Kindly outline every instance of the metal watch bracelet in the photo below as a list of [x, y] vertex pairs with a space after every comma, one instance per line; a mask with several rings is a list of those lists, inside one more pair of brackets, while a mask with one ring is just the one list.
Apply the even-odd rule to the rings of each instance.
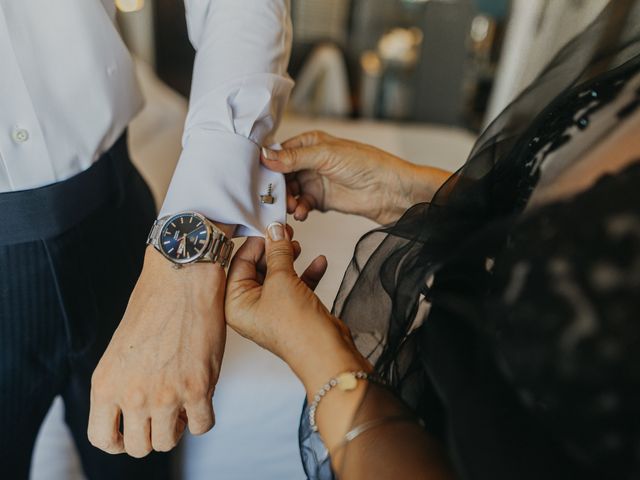
[[[212, 222], [202, 215], [197, 214], [206, 222], [211, 233], [211, 237], [206, 252], [192, 263], [204, 262], [219, 263], [224, 269], [229, 264], [234, 247], [233, 242]], [[162, 253], [161, 247], [159, 243], [161, 234], [167, 222], [177, 215], [169, 215], [155, 220], [148, 236], [146, 243], [152, 246]], [[178, 267], [183, 265], [175, 262], [172, 262]], [[169, 257], [168, 261], [173, 261]]]

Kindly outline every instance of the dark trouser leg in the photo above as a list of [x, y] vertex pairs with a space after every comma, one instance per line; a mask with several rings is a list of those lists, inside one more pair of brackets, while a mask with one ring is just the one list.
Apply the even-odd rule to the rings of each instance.
[[65, 417], [77, 445], [85, 472], [90, 479], [132, 479], [150, 478], [162, 480], [170, 476], [169, 454], [154, 453], [143, 459], [135, 459], [124, 454], [113, 456], [98, 450], [89, 443], [87, 437], [91, 375], [124, 313], [132, 290], [141, 271], [146, 237], [155, 218], [155, 209], [150, 192], [137, 172], [132, 172], [124, 183], [124, 194], [115, 205], [110, 206], [84, 222], [71, 232], [50, 243], [61, 294], [65, 307], [71, 340], [69, 359], [69, 376], [62, 393], [65, 405]]
[[[91, 375], [121, 318], [142, 265], [146, 235], [155, 216], [153, 201], [146, 185], [126, 161], [126, 155], [121, 142], [103, 161], [99, 181], [94, 175], [92, 187], [109, 191], [109, 197], [81, 221], [75, 223], [62, 233], [44, 240], [6, 246], [8, 232], [0, 231], [3, 242], [0, 251], [0, 477], [15, 479], [27, 478], [33, 444], [40, 425], [55, 395], [62, 394], [65, 405], [65, 416], [79, 451], [85, 473], [89, 479], [164, 479], [170, 476], [170, 455], [154, 454], [139, 460], [123, 455], [111, 456], [91, 446], [86, 438]], [[80, 185], [88, 176], [79, 177], [71, 196], [63, 195], [65, 208], [53, 214], [64, 220], [68, 209], [81, 204], [95, 192]], [[10, 194], [12, 199], [3, 203], [13, 208], [8, 214], [20, 218], [23, 194], [39, 200], [50, 195], [41, 191], [34, 197], [31, 192]], [[6, 207], [0, 214], [7, 214]]]
[[55, 285], [45, 247], [41, 241], [0, 247], [0, 477], [10, 479], [27, 479], [34, 442], [41, 423], [66, 374], [66, 359], [64, 353], [66, 345], [66, 333]]

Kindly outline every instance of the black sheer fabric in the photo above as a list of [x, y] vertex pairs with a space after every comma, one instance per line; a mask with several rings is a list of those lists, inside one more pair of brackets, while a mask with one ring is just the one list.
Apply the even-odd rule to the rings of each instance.
[[[640, 462], [640, 358], [639, 327], [632, 324], [638, 317], [639, 244], [632, 237], [640, 232], [640, 198], [627, 178], [640, 182], [639, 168], [631, 168], [613, 179], [608, 178], [570, 201], [524, 212], [547, 158], [572, 142], [579, 142], [583, 153], [603, 138], [580, 135], [604, 107], [614, 102], [640, 72], [640, 1], [614, 0], [586, 30], [563, 48], [533, 83], [482, 133], [465, 165], [448, 180], [429, 203], [412, 206], [396, 224], [373, 231], [360, 240], [334, 304], [334, 314], [349, 325], [359, 349], [374, 362], [376, 373], [424, 420], [428, 430], [444, 444], [460, 478], [638, 478]], [[309, 479], [333, 479], [326, 449], [318, 436], [309, 431], [304, 410], [300, 428], [301, 454]], [[605, 132], [611, 132], [640, 106], [640, 91], [608, 118]], [[592, 319], [599, 327], [571, 323], [571, 314], [580, 308], [574, 298], [584, 298], [593, 306]], [[595, 267], [608, 295], [584, 286]], [[613, 248], [618, 254], [599, 266], [584, 260], [603, 257]], [[616, 219], [623, 234], [604, 236]], [[576, 164], [583, 157], [575, 153], [562, 159], [565, 164]], [[549, 275], [553, 276], [563, 286], [552, 290]], [[575, 219], [575, 212], [583, 212], [583, 218]]]

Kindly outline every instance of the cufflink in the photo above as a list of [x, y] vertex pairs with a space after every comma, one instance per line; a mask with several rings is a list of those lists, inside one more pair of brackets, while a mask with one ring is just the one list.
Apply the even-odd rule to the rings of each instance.
[[265, 194], [261, 194], [260, 196], [260, 200], [261, 204], [273, 204], [275, 200], [275, 199], [272, 194], [273, 185], [269, 184], [267, 189], [267, 193]]

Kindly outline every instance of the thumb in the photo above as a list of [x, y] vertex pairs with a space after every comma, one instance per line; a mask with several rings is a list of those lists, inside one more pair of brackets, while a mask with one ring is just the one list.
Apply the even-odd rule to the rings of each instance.
[[304, 170], [319, 170], [327, 156], [325, 150], [320, 146], [308, 146], [310, 147], [290, 148], [277, 151], [263, 147], [262, 150], [261, 161], [270, 170], [281, 173], [289, 173]]
[[276, 222], [271, 224], [267, 228], [267, 236], [265, 250], [267, 269], [267, 278], [275, 273], [282, 272], [296, 274], [293, 266], [294, 258], [294, 252], [288, 231], [282, 224]]

